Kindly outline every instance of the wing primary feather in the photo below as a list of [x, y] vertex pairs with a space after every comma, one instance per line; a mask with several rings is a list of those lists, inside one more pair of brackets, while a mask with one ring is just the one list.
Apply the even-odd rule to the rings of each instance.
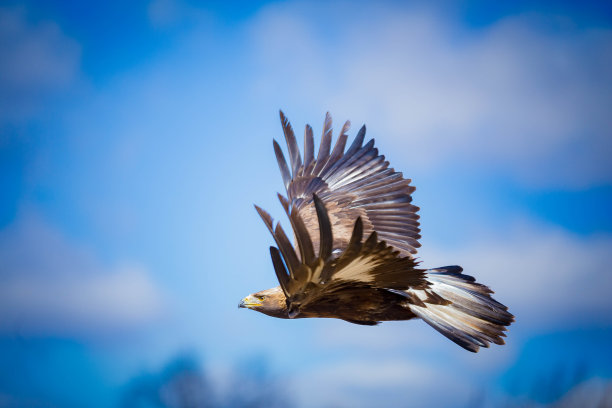
[[353, 142], [347, 151], [345, 155], [349, 156], [353, 154], [361, 148], [365, 137], [366, 131], [366, 127], [367, 126], [363, 125], [358, 132]]
[[397, 172], [392, 168], [387, 167], [371, 178], [363, 180], [359, 180], [343, 186], [343, 188], [350, 189], [354, 189], [358, 188], [366, 192], [378, 187], [383, 187], [386, 185], [394, 185], [397, 183], [403, 183], [411, 194], [415, 189], [414, 187], [409, 185], [410, 181], [403, 179], [401, 173]]
[[338, 184], [348, 184], [354, 181], [365, 178], [380, 172], [380, 171], [385, 169], [388, 164], [382, 157], [376, 157], [377, 149], [373, 149], [365, 154], [362, 158], [351, 163], [350, 164], [350, 168], [346, 169], [341, 173], [339, 172], [332, 177], [329, 178], [329, 184], [333, 185]]
[[348, 150], [344, 154], [342, 157], [329, 166], [326, 166], [326, 173], [330, 178], [325, 181], [331, 184], [334, 179], [343, 178], [347, 172], [353, 171], [356, 167], [352, 163], [361, 157], [370, 150], [374, 144], [373, 138], [364, 148], [362, 145], [365, 134], [365, 125], [364, 125]]
[[279, 193], [277, 193], [277, 195], [281, 204], [285, 210], [285, 211], [289, 217], [289, 203], [287, 199]]
[[329, 173], [332, 167], [336, 167], [333, 165], [344, 158], [344, 151], [348, 137], [346, 133], [350, 127], [351, 124], [350, 121], [346, 121], [342, 128], [338, 138], [330, 156], [320, 173], [323, 178], [327, 173]]
[[272, 217], [263, 209], [256, 205], [254, 206], [268, 228], [279, 248], [288, 267], [292, 277], [293, 277], [294, 273], [299, 270], [300, 261], [299, 261], [295, 252], [281, 226], [278, 223], [274, 230]]
[[[289, 203], [286, 198], [279, 194], [277, 195], [291, 223], [296, 239], [302, 262], [307, 265], [311, 265], [315, 259], [313, 245], [307, 229], [296, 207], [294, 207], [289, 211]], [[299, 280], [299, 277], [295, 278]]]
[[315, 167], [313, 170], [313, 175], [318, 175], [321, 170], [325, 164], [330, 153], [331, 142], [332, 134], [332, 122], [331, 115], [327, 111], [326, 115], [323, 132]]
[[279, 167], [283, 180], [286, 189], [288, 189], [291, 181], [291, 175], [284, 156], [282, 151], [278, 143], [274, 139], [273, 144], [275, 153]]
[[289, 270], [291, 277], [295, 279], [295, 274], [300, 266], [300, 262], [296, 254], [294, 249], [281, 226], [278, 223], [274, 232], [274, 236], [277, 244], [281, 252]]
[[325, 261], [331, 256], [333, 243], [333, 238], [331, 224], [327, 210], [324, 204], [315, 193], [313, 195], [313, 199], [318, 219], [320, 236], [320, 250], [319, 257]]
[[314, 159], [314, 144], [313, 131], [311, 125], [306, 125], [304, 135], [304, 163], [303, 167], [304, 173]]
[[400, 178], [400, 179], [395, 181], [391, 180], [384, 180], [388, 182], [385, 184], [369, 186], [363, 189], [364, 190], [364, 196], [371, 197], [381, 194], [381, 195], [393, 193], [400, 193], [410, 197], [410, 195], [414, 190], [406, 181]]
[[290, 123], [282, 111], [281, 109], [279, 112], [285, 138], [288, 148], [292, 171], [292, 175], [296, 177], [299, 169], [302, 165], [301, 161], [301, 157], [299, 149], [295, 135], [292, 127]]
[[[340, 179], [347, 180], [343, 182], [349, 184], [349, 178], [354, 177], [362, 173], [364, 169], [360, 167], [377, 156], [377, 150], [373, 149], [374, 143], [374, 139], [371, 139], [366, 145], [350, 156], [345, 155], [346, 159], [341, 162], [336, 163], [333, 167], [333, 175], [325, 181], [331, 184], [336, 180]], [[342, 166], [342, 170], [337, 170]], [[332, 171], [330, 168], [330, 174]]]
[[338, 189], [344, 191], [349, 191], [359, 189], [366, 190], [373, 185], [383, 185], [387, 179], [393, 180], [395, 176], [396, 177], [402, 179], [402, 173], [394, 173], [394, 169], [390, 168], [386, 168], [375, 175], [373, 175], [369, 178], [359, 179], [353, 181], [349, 183], [342, 183], [342, 187], [335, 187]]
[[334, 148], [325, 165], [320, 172], [321, 177], [325, 177], [325, 176], [336, 162], [343, 157], [344, 149], [346, 144], [347, 138], [347, 134], [341, 134], [338, 138], [334, 147]]
[[371, 219], [370, 221], [375, 225], [377, 230], [383, 232], [387, 232], [402, 234], [409, 234], [414, 236], [415, 239], [421, 230], [417, 227], [404, 224], [400, 224], [376, 222]]
[[326, 114], [324, 123], [323, 136], [328, 135], [331, 139], [332, 127], [332, 119], [331, 115], [328, 110], [328, 112], [326, 112]]
[[340, 135], [343, 135], [347, 133], [350, 128], [351, 124], [350, 120], [347, 120], [344, 124], [341, 130]]
[[399, 241], [385, 238], [384, 240], [387, 244], [392, 246], [396, 249], [405, 251], [411, 254], [416, 254], [417, 252], [416, 248], [420, 247], [420, 244], [415, 246], [410, 245], [402, 241]]
[[330, 157], [326, 166], [327, 169], [330, 166], [340, 158], [343, 156], [346, 144], [348, 137], [346, 133], [349, 130], [351, 123], [347, 120], [343, 126], [340, 133]]
[[289, 290], [290, 282], [290, 278], [287, 273], [286, 268], [281, 257], [279, 250], [275, 247], [271, 246], [270, 248], [270, 252], [273, 264], [277, 278], [282, 289], [287, 299], [290, 295]]
[[293, 207], [289, 217], [293, 227], [300, 252], [302, 262], [308, 265], [313, 265], [316, 259], [314, 252], [313, 244], [307, 229], [296, 207]]
[[254, 205], [255, 208], [258, 213], [268, 228], [271, 234], [274, 236], [273, 225], [273, 220], [269, 213], [268, 213], [260, 207], [256, 205]]

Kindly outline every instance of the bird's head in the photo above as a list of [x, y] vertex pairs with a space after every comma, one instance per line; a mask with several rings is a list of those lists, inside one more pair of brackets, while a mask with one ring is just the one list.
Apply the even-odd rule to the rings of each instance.
[[286, 298], [280, 286], [261, 291], [247, 296], [240, 301], [239, 306], [241, 308], [248, 308], [265, 314], [273, 317], [282, 318], [288, 318], [288, 313], [287, 309]]

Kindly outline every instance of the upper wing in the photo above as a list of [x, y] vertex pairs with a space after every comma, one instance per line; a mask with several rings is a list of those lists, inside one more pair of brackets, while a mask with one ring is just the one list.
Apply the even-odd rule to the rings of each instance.
[[[416, 253], [419, 245], [420, 232], [417, 212], [419, 208], [411, 204], [411, 194], [415, 188], [409, 184], [411, 180], [403, 178], [401, 173], [391, 168], [383, 155], [379, 155], [372, 139], [364, 146], [365, 126], [361, 128], [348, 150], [344, 151], [350, 122], [346, 122], [331, 153], [332, 123], [329, 112], [326, 116], [322, 138], [317, 157], [314, 159], [314, 144], [312, 128], [307, 124], [304, 136], [304, 156], [303, 160], [291, 125], [281, 110], [280, 115], [288, 150], [290, 162], [290, 168], [278, 143], [274, 140], [274, 149], [291, 205], [296, 207], [308, 229], [316, 234], [318, 223], [312, 198], [315, 193], [325, 202], [329, 211], [329, 216], [334, 232], [333, 249], [346, 249], [352, 233], [355, 220], [361, 217], [365, 234], [369, 234], [376, 230], [380, 238], [406, 256]], [[313, 246], [318, 247], [316, 238]]]
[[325, 206], [315, 193], [312, 199], [317, 218], [320, 244], [316, 256], [312, 239], [295, 204], [288, 206], [287, 201], [283, 203], [292, 225], [296, 238], [299, 257], [280, 225], [273, 226], [273, 221], [268, 213], [256, 206], [257, 210], [272, 234], [279, 248], [271, 247], [271, 255], [277, 277], [290, 305], [289, 312], [290, 317], [297, 315], [303, 306], [316, 303], [318, 299], [330, 296], [333, 292], [352, 287], [365, 287], [401, 291], [411, 289], [423, 289], [428, 286], [423, 270], [417, 269], [417, 262], [411, 257], [401, 256], [399, 252], [379, 239], [375, 230], [366, 241], [362, 242], [364, 229], [361, 217], [356, 220], [346, 249], [337, 257], [332, 256], [333, 240], [331, 221]]

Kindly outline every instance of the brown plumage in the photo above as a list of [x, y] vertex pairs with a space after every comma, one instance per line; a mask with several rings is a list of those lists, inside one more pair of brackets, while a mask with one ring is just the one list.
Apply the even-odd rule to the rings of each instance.
[[491, 343], [503, 344], [504, 332], [514, 319], [506, 307], [493, 299], [489, 288], [476, 282], [471, 276], [462, 274], [462, 267], [452, 266], [427, 270], [419, 268], [414, 256], [419, 245], [418, 207], [411, 204], [414, 187], [388, 164], [374, 146], [373, 139], [364, 145], [365, 126], [361, 128], [351, 146], [345, 151], [349, 122], [345, 123], [332, 151], [332, 119], [327, 113], [319, 151], [315, 160], [312, 128], [307, 124], [304, 137], [304, 155], [302, 159], [292, 127], [281, 111], [281, 119], [289, 155], [289, 165], [278, 143], [274, 140], [274, 149], [288, 195], [279, 197], [293, 230], [295, 247], [279, 224], [274, 225], [273, 219], [267, 212], [256, 206], [258, 212], [275, 240], [277, 247], [270, 247], [272, 261], [280, 286], [247, 296], [239, 305], [279, 318], [325, 317], [342, 319], [357, 324], [374, 325], [381, 321], [421, 318], [445, 336], [466, 349], [475, 352]]

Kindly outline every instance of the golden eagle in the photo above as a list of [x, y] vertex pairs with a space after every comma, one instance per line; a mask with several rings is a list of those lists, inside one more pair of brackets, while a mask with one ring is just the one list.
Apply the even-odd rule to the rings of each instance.
[[255, 206], [278, 246], [270, 248], [271, 258], [280, 286], [255, 293], [243, 298], [239, 305], [278, 318], [301, 318], [314, 317], [337, 318], [356, 324], [375, 325], [382, 321], [405, 320], [419, 317], [445, 336], [464, 348], [473, 352], [492, 343], [504, 345], [505, 329], [515, 320], [506, 307], [492, 298], [490, 289], [464, 274], [460, 266], [449, 266], [432, 269], [421, 269], [414, 256], [420, 244], [418, 207], [411, 204], [411, 194], [415, 189], [401, 173], [394, 170], [374, 146], [374, 139], [364, 144], [366, 128], [362, 127], [350, 147], [345, 151], [350, 121], [345, 123], [332, 150], [332, 121], [330, 115], [326, 115], [320, 148], [315, 159], [313, 131], [309, 125], [305, 127], [303, 160], [291, 125], [281, 111], [280, 116], [289, 155], [288, 164], [278, 143], [273, 141], [274, 149], [288, 197], [278, 196], [290, 221], [294, 235], [294, 246], [279, 224], [275, 224], [267, 212]]

